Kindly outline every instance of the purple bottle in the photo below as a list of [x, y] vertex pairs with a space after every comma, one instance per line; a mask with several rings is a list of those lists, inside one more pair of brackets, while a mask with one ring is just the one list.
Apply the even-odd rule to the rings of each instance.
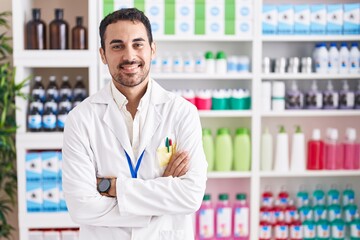
[[319, 90], [318, 92], [318, 87], [316, 82], [315, 79], [312, 83], [311, 90], [305, 93], [305, 108], [308, 109], [321, 109], [323, 101], [322, 100], [322, 94]]
[[356, 109], [360, 109], [360, 80], [359, 80], [356, 93], [355, 94], [355, 104], [354, 108]]
[[354, 108], [355, 96], [354, 92], [349, 90], [349, 86], [347, 80], [344, 80], [343, 83], [342, 89], [339, 94], [339, 109], [352, 109]]
[[339, 100], [339, 96], [338, 92], [333, 90], [333, 86], [331, 80], [329, 80], [327, 84], [327, 91], [326, 89], [323, 93], [323, 108], [326, 109], [336, 109], [338, 108]]
[[286, 109], [302, 109], [303, 107], [303, 93], [298, 90], [298, 87], [295, 81], [293, 81], [291, 87], [291, 89], [286, 92], [286, 98], [285, 96], [286, 105]]

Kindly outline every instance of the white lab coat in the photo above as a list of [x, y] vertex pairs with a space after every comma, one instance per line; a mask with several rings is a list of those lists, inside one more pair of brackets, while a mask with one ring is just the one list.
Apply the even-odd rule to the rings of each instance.
[[[128, 240], [120, 238], [117, 234], [122, 227], [131, 227], [131, 240], [190, 240], [194, 238], [192, 215], [200, 206], [206, 185], [207, 163], [203, 152], [201, 126], [197, 110], [192, 104], [170, 92], [165, 90], [152, 80], [153, 82], [146, 122], [140, 133], [140, 145], [138, 153], [145, 149], [145, 153], [136, 179], [132, 179], [124, 149], [130, 155], [134, 167], [139, 156], [134, 156], [124, 120], [121, 113], [112, 97], [109, 83], [97, 93], [89, 97], [69, 113], [65, 126], [63, 149], [63, 189], [69, 212], [74, 222], [80, 224], [80, 240]], [[174, 136], [173, 142], [179, 150], [188, 151], [190, 158], [190, 169], [183, 177], [161, 177], [166, 166], [160, 166], [156, 152], [158, 148], [164, 146], [164, 139], [168, 136]], [[117, 178], [117, 198], [111, 198], [100, 195], [96, 187], [96, 177], [105, 177], [113, 176]]]

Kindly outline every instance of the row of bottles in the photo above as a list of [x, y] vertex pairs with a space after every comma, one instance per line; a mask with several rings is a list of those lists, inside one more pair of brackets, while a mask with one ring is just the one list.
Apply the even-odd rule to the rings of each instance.
[[238, 128], [233, 139], [228, 128], [221, 128], [217, 130], [217, 134], [214, 141], [212, 134], [210, 129], [204, 128], [202, 138], [203, 146], [206, 157], [208, 164], [208, 171], [250, 171], [251, 165], [251, 142], [250, 138], [249, 129], [245, 128]]
[[[69, 41], [69, 26], [68, 22], [64, 20], [64, 13], [63, 9], [57, 8], [55, 10], [55, 19], [50, 22], [49, 27], [49, 46], [47, 46], [47, 27], [45, 22], [41, 18], [41, 9], [35, 7], [32, 11], [32, 19], [26, 23], [26, 49], [37, 49], [41, 50], [48, 49], [60, 49], [62, 50], [70, 48]], [[83, 25], [83, 17], [77, 15], [76, 20], [76, 24], [71, 30], [71, 49], [87, 49], [87, 29]]]
[[[360, 169], [360, 144], [357, 140], [356, 133], [356, 129], [352, 128], [347, 128], [346, 132], [346, 136], [344, 140], [340, 142], [338, 135], [338, 130], [333, 128], [328, 128], [325, 142], [321, 140], [321, 133], [319, 129], [314, 129], [313, 132], [312, 137], [307, 144], [307, 156], [306, 158], [305, 139], [304, 134], [299, 126], [297, 127], [295, 132], [292, 137], [291, 155], [289, 152], [289, 137], [283, 126], [282, 126], [276, 136], [276, 145], [273, 149], [273, 137], [266, 128], [261, 138], [261, 159], [260, 166], [262, 171], [270, 171], [272, 170], [281, 172], [292, 171], [319, 170]], [[273, 155], [273, 150], [275, 148], [275, 152]]]
[[205, 194], [204, 196], [202, 205], [196, 214], [196, 240], [249, 240], [250, 222], [250, 212], [245, 193], [240, 193], [236, 194], [236, 199], [234, 203], [230, 204], [228, 194], [222, 193], [219, 196], [216, 206], [213, 205], [210, 194]]
[[59, 228], [51, 229], [53, 228], [48, 229], [44, 229], [40, 228], [41, 229], [30, 229], [28, 233], [28, 240], [78, 240], [79, 238], [79, 229], [77, 228]]

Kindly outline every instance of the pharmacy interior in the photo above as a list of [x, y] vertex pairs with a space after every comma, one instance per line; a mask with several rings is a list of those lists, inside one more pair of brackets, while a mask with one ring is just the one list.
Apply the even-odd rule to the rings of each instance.
[[15, 102], [21, 110], [16, 116], [19, 127], [16, 134], [18, 187], [19, 240], [78, 239], [78, 225], [70, 219], [62, 192], [61, 179], [62, 143], [64, 122], [70, 110], [87, 97], [102, 88], [111, 78], [106, 65], [102, 63], [97, 51], [100, 46], [98, 27], [102, 18], [112, 11], [126, 7], [135, 7], [143, 11], [150, 20], [157, 53], [151, 64], [151, 77], [165, 88], [186, 99], [197, 107], [203, 129], [203, 145], [209, 167], [206, 193], [200, 209], [193, 217], [195, 239], [279, 240], [294, 239], [360, 239], [360, 55], [359, 51], [360, 33], [360, 3], [355, 0], [304, 1], [298, 0], [123, 0], [81, 1], [12, 0], [14, 60], [17, 71], [16, 81], [19, 82], [31, 75], [30, 84], [23, 90], [32, 96], [28, 101], [18, 97]]

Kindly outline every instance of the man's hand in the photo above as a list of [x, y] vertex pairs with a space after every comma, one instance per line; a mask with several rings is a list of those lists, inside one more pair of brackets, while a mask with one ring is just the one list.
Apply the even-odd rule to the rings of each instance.
[[172, 157], [164, 172], [163, 177], [173, 176], [174, 177], [179, 177], [185, 175], [189, 169], [189, 157], [187, 152], [176, 152]]
[[[112, 177], [102, 177], [105, 178], [111, 179], [111, 186], [108, 192], [109, 193], [100, 193], [101, 195], [109, 197], [116, 197], [116, 178]], [[97, 187], [99, 183], [102, 178], [97, 178]]]

